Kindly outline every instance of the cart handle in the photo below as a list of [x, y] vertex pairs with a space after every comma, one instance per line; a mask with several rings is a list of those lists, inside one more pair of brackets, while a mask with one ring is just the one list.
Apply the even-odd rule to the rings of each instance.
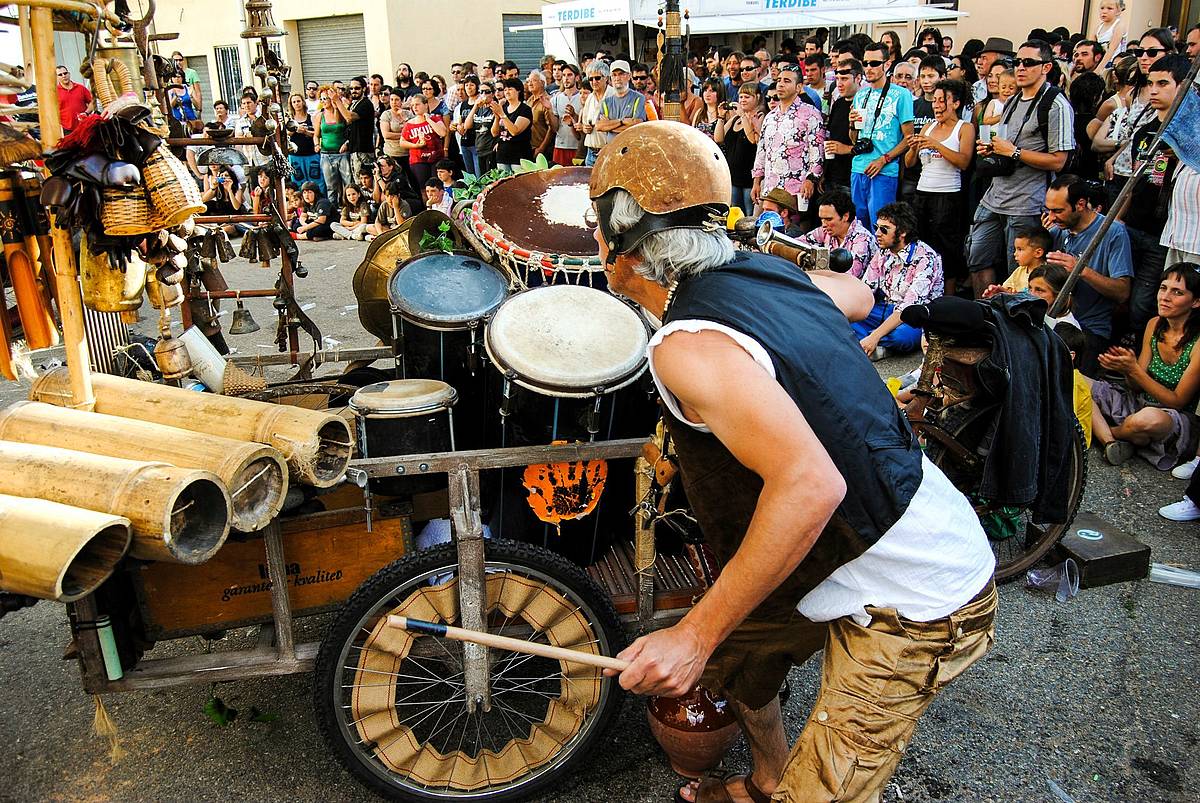
[[629, 666], [628, 662], [616, 658], [600, 655], [488, 633], [464, 629], [444, 624], [394, 615], [387, 615], [387, 625], [420, 634], [479, 644], [520, 653], [536, 655], [556, 660], [572, 662], [603, 669], [623, 671]]

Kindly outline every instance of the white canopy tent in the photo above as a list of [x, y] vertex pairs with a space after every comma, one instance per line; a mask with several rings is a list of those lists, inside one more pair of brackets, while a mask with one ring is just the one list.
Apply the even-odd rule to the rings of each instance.
[[[880, 23], [950, 20], [965, 16], [965, 12], [912, 0], [689, 0], [683, 0], [681, 6], [690, 12], [688, 24], [692, 34], [699, 35], [853, 26]], [[578, 58], [575, 28], [619, 24], [628, 25], [631, 42], [634, 24], [650, 28], [656, 27], [661, 0], [573, 0], [572, 2], [548, 3], [542, 8], [542, 24], [533, 26], [513, 26], [510, 30], [542, 29], [546, 52], [570, 54], [574, 60]]]

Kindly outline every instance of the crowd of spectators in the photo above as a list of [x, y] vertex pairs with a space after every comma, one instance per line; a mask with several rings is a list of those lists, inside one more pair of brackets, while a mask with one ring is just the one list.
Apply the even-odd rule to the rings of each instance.
[[[788, 38], [773, 55], [758, 36], [747, 53], [724, 47], [690, 57], [681, 102], [683, 120], [718, 142], [728, 159], [733, 189], [730, 204], [748, 215], [779, 212], [787, 233], [812, 243], [851, 251], [854, 274], [875, 289], [878, 303], [869, 318], [855, 327], [864, 351], [875, 359], [920, 348], [922, 334], [899, 319], [904, 308], [948, 294], [982, 298], [1001, 292], [1030, 292], [1053, 300], [1108, 215], [1116, 218], [1091, 256], [1064, 311], [1051, 323], [1071, 344], [1096, 401], [1087, 427], [1108, 460], [1117, 464], [1139, 453], [1159, 467], [1187, 475], [1200, 433], [1195, 411], [1200, 371], [1191, 361], [1200, 304], [1200, 172], [1166, 146], [1150, 157], [1149, 149], [1200, 48], [1200, 25], [1181, 35], [1160, 27], [1133, 37], [1122, 21], [1119, 0], [1104, 0], [1096, 30], [1083, 34], [1035, 29], [1020, 45], [999, 37], [968, 41], [959, 49], [936, 28], [923, 29], [908, 49], [894, 30], [830, 42], [823, 28], [799, 44]], [[591, 164], [617, 133], [664, 114], [655, 68], [621, 53], [584, 53], [579, 65], [548, 56], [524, 76], [513, 61], [451, 64], [448, 79], [400, 64], [390, 81], [380, 74], [321, 84], [310, 80], [286, 104], [294, 194], [291, 227], [298, 238], [369, 239], [424, 208], [450, 209], [456, 180], [544, 156], [551, 164]], [[228, 101], [214, 100], [208, 110], [183, 61], [172, 88], [177, 116], [250, 132], [263, 111], [257, 94], [247, 86], [231, 115]], [[209, 171], [188, 155], [208, 201], [224, 210], [250, 208], [263, 156], [254, 146], [243, 146], [248, 168]], [[1112, 207], [1118, 195], [1147, 158], [1152, 162], [1119, 210]]]

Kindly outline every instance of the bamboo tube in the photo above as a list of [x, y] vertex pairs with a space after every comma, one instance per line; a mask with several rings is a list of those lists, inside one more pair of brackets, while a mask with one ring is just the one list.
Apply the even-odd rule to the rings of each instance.
[[546, 644], [460, 628], [443, 624], [394, 615], [387, 615], [387, 622], [390, 626], [430, 636], [447, 638], [468, 643], [473, 643], [504, 650], [550, 658], [555, 660], [572, 662], [603, 669], [609, 669], [620, 672], [628, 667], [629, 663], [619, 659]]
[[[270, 444], [282, 453], [293, 473], [305, 483], [317, 487], [329, 487], [341, 481], [352, 455], [353, 441], [347, 420], [331, 413], [194, 391], [103, 374], [92, 376], [96, 412], [174, 426], [194, 432], [215, 434], [232, 439]], [[60, 367], [48, 372], [34, 382], [30, 392], [30, 399], [60, 406], [68, 406], [70, 389], [66, 372]]]
[[38, 499], [0, 495], [0, 589], [44, 599], [71, 602], [91, 593], [110, 576], [130, 545], [130, 522], [127, 518]]
[[266, 445], [192, 432], [160, 424], [63, 408], [37, 402], [18, 402], [0, 411], [0, 440], [61, 447], [77, 451], [131, 460], [163, 462], [179, 467], [201, 469], [217, 475], [228, 490], [232, 501], [232, 527], [245, 533], [264, 528], [282, 508], [288, 485], [287, 467], [279, 451]]
[[[58, 301], [65, 355], [69, 372], [71, 397], [67, 406], [90, 410], [93, 403], [90, 365], [87, 347], [81, 298], [79, 290], [74, 250], [69, 233], [60, 227], [51, 214], [52, 261], [55, 279], [55, 295]], [[38, 88], [38, 113], [43, 149], [48, 152], [62, 137], [62, 132], [56, 86], [53, 14], [48, 7], [35, 7], [30, 10], [30, 35], [36, 84]]]
[[218, 477], [208, 471], [185, 469], [158, 462], [133, 461], [47, 446], [0, 441], [0, 493], [48, 500], [129, 518], [133, 532], [131, 554], [140, 558], [196, 565], [209, 559], [224, 542], [229, 530], [230, 498]]

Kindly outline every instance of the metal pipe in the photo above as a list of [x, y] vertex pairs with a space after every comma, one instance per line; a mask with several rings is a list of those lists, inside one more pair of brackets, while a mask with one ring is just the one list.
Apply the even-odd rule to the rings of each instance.
[[1196, 56], [1185, 78], [1180, 84], [1179, 88], [1165, 119], [1161, 123], [1141, 165], [1125, 184], [1111, 206], [1099, 229], [1079, 256], [1075, 265], [1047, 314], [1053, 319], [1064, 312], [1072, 292], [1088, 262], [1104, 239], [1116, 218], [1116, 214], [1124, 206], [1138, 181], [1144, 176], [1153, 161], [1151, 158], [1161, 146], [1163, 134], [1174, 118], [1200, 70], [1200, 56]]

